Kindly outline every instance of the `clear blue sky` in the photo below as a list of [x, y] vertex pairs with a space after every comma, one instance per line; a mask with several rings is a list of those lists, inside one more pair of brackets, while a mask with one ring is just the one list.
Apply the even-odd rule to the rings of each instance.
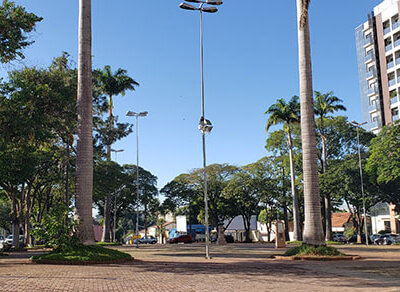
[[[120, 121], [134, 121], [124, 116], [127, 110], [149, 111], [149, 116], [140, 120], [140, 165], [149, 170], [158, 177], [160, 188], [179, 174], [202, 166], [201, 136], [197, 128], [200, 112], [199, 13], [178, 9], [179, 0], [134, 1], [130, 0], [109, 1], [105, 0], [93, 0], [93, 68], [111, 65], [112, 69], [123, 68], [141, 85], [136, 92], [129, 92], [123, 97], [115, 97], [115, 113], [120, 116]], [[266, 155], [264, 147], [266, 136], [264, 130], [266, 119], [265, 110], [279, 98], [287, 98], [298, 94], [296, 15], [295, 0], [274, 1], [258, 0], [248, 1], [226, 0], [218, 13], [204, 16], [206, 108], [206, 116], [215, 126], [211, 134], [207, 136], [207, 153], [208, 163], [227, 163], [238, 165], [251, 163]], [[311, 1], [310, 14], [314, 89], [323, 92], [333, 90], [337, 96], [343, 99], [348, 109], [347, 115], [352, 119], [361, 120], [354, 28], [366, 20], [367, 15], [379, 1], [352, 0], [326, 1]], [[77, 49], [78, 0], [15, 0], [44, 19], [32, 36], [36, 43], [25, 51], [27, 59], [23, 61], [23, 65], [48, 66], [53, 58], [66, 51], [77, 61]], [[117, 158], [118, 163], [136, 163], [136, 142], [134, 133], [115, 145], [113, 149], [125, 149]], [[2, 65], [2, 73], [15, 67]]]

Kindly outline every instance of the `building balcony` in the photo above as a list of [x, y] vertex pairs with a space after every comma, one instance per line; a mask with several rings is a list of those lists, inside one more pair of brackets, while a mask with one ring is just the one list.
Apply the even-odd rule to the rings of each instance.
[[375, 102], [371, 104], [369, 104], [369, 112], [375, 111], [377, 108], [377, 103]]
[[397, 102], [398, 100], [398, 96], [395, 96], [390, 99], [390, 103], [393, 104]]
[[368, 92], [368, 95], [376, 94], [377, 92], [376, 87], [373, 87], [369, 88], [367, 94]]
[[385, 35], [391, 31], [390, 25], [389, 27], [384, 28], [384, 35]]
[[385, 51], [387, 52], [391, 50], [392, 48], [392, 44], [391, 43], [385, 46]]
[[374, 121], [373, 121], [370, 123], [371, 129], [378, 128], [379, 125], [377, 120], [376, 120]]
[[400, 57], [397, 57], [395, 61], [396, 63], [396, 65], [400, 65]]
[[398, 20], [392, 24], [392, 30], [394, 30], [399, 27], [399, 21]]
[[367, 71], [366, 76], [367, 79], [369, 79], [373, 77], [375, 77], [375, 71], [373, 70], [369, 70], [371, 71]]
[[392, 116], [392, 121], [394, 122], [398, 120], [399, 120], [399, 114], [395, 115]]
[[393, 79], [389, 80], [388, 84], [389, 86], [390, 87], [395, 85], [396, 83], [396, 79]]
[[372, 38], [370, 37], [368, 37], [364, 39], [364, 41], [363, 45], [366, 46], [372, 43]]
[[367, 62], [371, 60], [372, 60], [373, 56], [372, 54], [369, 54], [365, 56], [365, 62]]
[[398, 40], [394, 41], [394, 47], [396, 47], [400, 45], [400, 39], [396, 39]]
[[391, 62], [387, 63], [387, 69], [389, 69], [393, 67], [394, 67], [394, 61], [389, 61]]

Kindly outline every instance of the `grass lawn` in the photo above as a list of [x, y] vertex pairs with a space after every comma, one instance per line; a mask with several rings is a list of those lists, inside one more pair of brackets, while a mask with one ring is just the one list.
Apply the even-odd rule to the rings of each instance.
[[54, 252], [47, 254], [39, 255], [31, 257], [31, 260], [35, 261], [40, 260], [60, 262], [69, 262], [67, 261], [76, 262], [104, 262], [132, 258], [129, 254], [112, 249], [101, 247], [103, 246], [85, 246], [81, 245], [77, 247], [70, 250], [58, 252]]
[[101, 246], [117, 246], [121, 245], [120, 243], [110, 242], [96, 242], [96, 245]]

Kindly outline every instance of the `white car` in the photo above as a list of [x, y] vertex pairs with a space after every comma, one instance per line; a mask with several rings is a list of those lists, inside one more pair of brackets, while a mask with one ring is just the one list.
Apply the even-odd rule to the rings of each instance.
[[[10, 236], [7, 236], [3, 243], [4, 246], [7, 247], [11, 247], [13, 242], [13, 235], [8, 235]], [[20, 246], [23, 246], [24, 244], [24, 237], [25, 236], [21, 235], [19, 237], [19, 242]]]

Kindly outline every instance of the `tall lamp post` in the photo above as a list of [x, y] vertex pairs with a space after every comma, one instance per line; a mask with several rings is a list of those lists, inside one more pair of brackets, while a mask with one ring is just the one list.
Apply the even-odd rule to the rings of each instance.
[[365, 229], [365, 235], [366, 245], [369, 245], [368, 240], [368, 232], [367, 223], [366, 208], [364, 190], [363, 179], [363, 175], [362, 166], [360, 145], [359, 132], [360, 127], [366, 124], [368, 122], [360, 123], [359, 123], [354, 120], [349, 123], [350, 124], [356, 127], [357, 131], [357, 140], [358, 150], [359, 164], [361, 183], [361, 188], [363, 204], [364, 221]]
[[139, 191], [139, 142], [138, 127], [139, 117], [144, 117], [148, 115], [147, 111], [143, 112], [135, 113], [137, 112], [127, 111], [126, 116], [132, 117], [136, 117], [136, 134], [137, 154], [137, 163], [136, 167], [137, 175], [137, 182], [136, 180], [137, 188], [137, 196], [136, 215], [136, 248], [139, 248], [139, 198], [140, 200]]
[[224, 3], [219, 0], [207, 0], [203, 1], [199, 0], [185, 0], [186, 2], [197, 3], [200, 5], [197, 7], [186, 3], [182, 3], [178, 6], [182, 9], [186, 10], [199, 11], [200, 17], [200, 52], [201, 74], [201, 116], [200, 121], [198, 127], [202, 134], [203, 163], [203, 167], [204, 171], [203, 175], [204, 183], [204, 193], [205, 215], [205, 221], [206, 249], [206, 259], [210, 259], [209, 246], [209, 234], [208, 211], [208, 201], [207, 188], [206, 153], [205, 134], [211, 132], [213, 127], [211, 122], [205, 118], [204, 107], [204, 80], [203, 49], [203, 35], [202, 14], [203, 12], [210, 13], [216, 13], [218, 10], [218, 8], [214, 6], [203, 6], [206, 5], [220, 5]]

